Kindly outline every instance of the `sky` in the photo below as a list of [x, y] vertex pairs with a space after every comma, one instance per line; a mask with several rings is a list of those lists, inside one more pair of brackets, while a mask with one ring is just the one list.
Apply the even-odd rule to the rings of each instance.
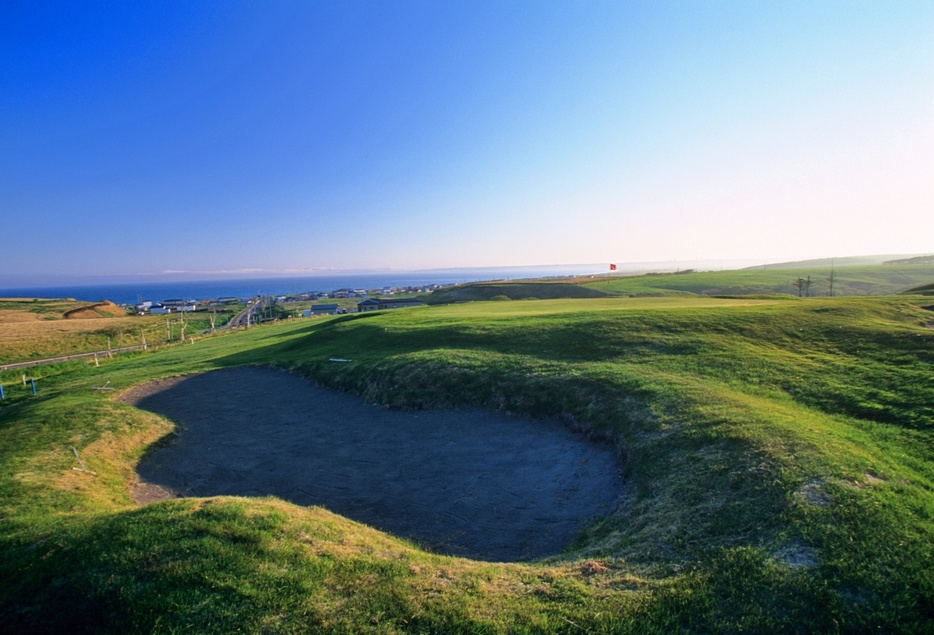
[[930, 0], [893, 2], [745, 1], [434, 0], [41, 2], [14, 0], [0, 4], [0, 284], [109, 276], [212, 275], [313, 273], [320, 270], [405, 269], [690, 260], [793, 259], [934, 252], [934, 4]]

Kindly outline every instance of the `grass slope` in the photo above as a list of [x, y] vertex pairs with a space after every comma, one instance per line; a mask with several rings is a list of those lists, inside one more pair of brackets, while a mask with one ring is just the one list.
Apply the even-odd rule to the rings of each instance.
[[881, 295], [905, 292], [934, 278], [934, 264], [894, 265], [837, 265], [831, 270], [830, 259], [809, 266], [773, 265], [763, 268], [709, 272], [688, 271], [668, 274], [648, 274], [637, 276], [606, 276], [550, 281], [484, 282], [459, 285], [434, 292], [423, 299], [431, 305], [496, 299], [502, 300], [617, 297], [653, 297], [702, 295], [731, 297], [755, 295], [766, 296], [799, 295], [797, 279], [812, 280], [808, 292], [802, 289], [800, 294], [818, 297], [830, 295], [830, 277], [833, 272], [833, 296], [860, 296]]
[[[757, 294], [762, 295], [786, 294], [798, 296], [798, 289], [794, 281], [800, 278], [811, 278], [810, 296], [830, 296], [831, 266], [788, 268], [773, 267], [716, 272], [692, 272], [632, 277], [612, 277], [588, 283], [588, 287], [625, 295], [657, 295], [690, 294], [731, 296]], [[934, 278], [934, 264], [921, 265], [894, 265], [836, 266], [833, 270], [835, 296], [864, 296], [897, 293]]]
[[[11, 389], [0, 413], [0, 610], [6, 630], [39, 632], [347, 632], [809, 632], [931, 632], [934, 607], [934, 428], [934, 386], [930, 380], [934, 341], [928, 315], [908, 298], [744, 300], [674, 297], [655, 299], [608, 298], [455, 304], [270, 326], [206, 339], [81, 370], [41, 368], [39, 395]], [[628, 494], [617, 511], [595, 524], [564, 553], [535, 564], [494, 564], [437, 556], [318, 508], [304, 509], [275, 499], [185, 499], [136, 508], [129, 499], [133, 463], [172, 425], [89, 389], [108, 381], [119, 389], [153, 378], [243, 364], [276, 365], [386, 405], [413, 408], [483, 405], [506, 411], [559, 418], [588, 434], [613, 439], [624, 455]], [[74, 447], [88, 471], [77, 471]]]
[[[123, 309], [108, 302], [90, 304], [73, 300], [15, 299], [0, 299], [0, 364], [9, 363], [103, 350], [141, 344], [144, 336], [147, 344], [157, 346], [179, 338], [181, 329], [178, 315], [161, 316], [153, 315], [127, 316]], [[210, 328], [210, 318], [205, 312], [185, 315], [186, 337]], [[229, 314], [222, 314], [216, 321], [219, 326]]]
[[934, 295], [934, 283], [929, 283], [914, 287], [904, 292], [904, 293], [908, 294], [923, 295], [929, 296], [930, 295]]
[[556, 282], [547, 281], [490, 282], [471, 283], [440, 289], [424, 297], [428, 304], [443, 304], [468, 301], [485, 300], [505, 300], [576, 298], [591, 298], [604, 297], [611, 294], [599, 289], [586, 287], [570, 282]]

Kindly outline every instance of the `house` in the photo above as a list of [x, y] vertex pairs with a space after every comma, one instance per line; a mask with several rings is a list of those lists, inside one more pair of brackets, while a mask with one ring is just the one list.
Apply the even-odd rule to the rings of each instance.
[[335, 315], [338, 311], [338, 306], [335, 302], [334, 304], [313, 304], [311, 307], [311, 315]]
[[373, 298], [369, 298], [357, 303], [358, 311], [360, 312], [380, 310], [380, 300]]
[[357, 306], [359, 312], [400, 308], [419, 306], [424, 304], [416, 298], [402, 298], [398, 299], [382, 298], [369, 298], [358, 303]]

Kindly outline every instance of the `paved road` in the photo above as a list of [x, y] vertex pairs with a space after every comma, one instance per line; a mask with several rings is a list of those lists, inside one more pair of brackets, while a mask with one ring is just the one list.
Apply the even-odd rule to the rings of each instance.
[[247, 327], [254, 322], [255, 314], [260, 313], [270, 301], [271, 297], [262, 297], [256, 302], [250, 305], [244, 310], [231, 319], [224, 328], [231, 329], [236, 328]]

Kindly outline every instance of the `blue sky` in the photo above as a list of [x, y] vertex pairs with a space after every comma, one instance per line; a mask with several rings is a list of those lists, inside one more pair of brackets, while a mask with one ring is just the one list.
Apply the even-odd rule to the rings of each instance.
[[57, 277], [150, 274], [172, 271], [306, 273], [321, 269], [400, 269], [682, 260], [790, 259], [887, 253], [931, 253], [934, 243], [934, 2], [596, 2], [432, 1], [230, 2], [4, 2], [0, 8], [0, 280], [9, 284]]

